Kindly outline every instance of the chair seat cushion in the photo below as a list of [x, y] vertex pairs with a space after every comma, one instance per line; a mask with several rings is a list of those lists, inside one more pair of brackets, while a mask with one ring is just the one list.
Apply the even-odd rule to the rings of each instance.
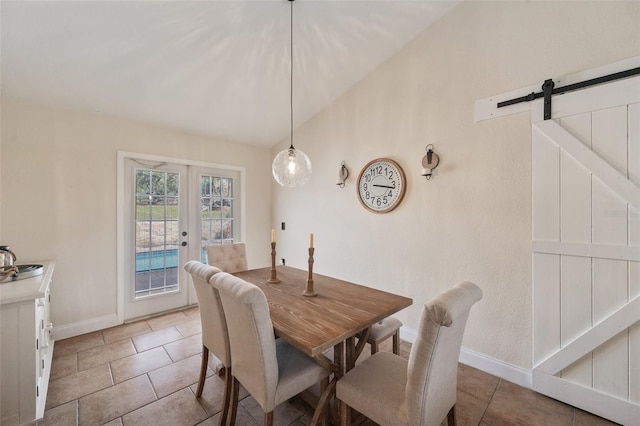
[[389, 317], [371, 326], [371, 329], [368, 341], [379, 342], [384, 341], [395, 333], [402, 325], [401, 321], [393, 317]]
[[336, 393], [337, 398], [356, 410], [367, 415], [373, 421], [383, 426], [387, 425], [392, 426], [407, 425], [405, 394], [408, 362], [399, 356], [388, 352], [379, 352], [367, 359], [350, 371], [337, 382]]
[[279, 374], [275, 397], [275, 406], [294, 396], [329, 376], [330, 372], [319, 365], [313, 359], [280, 338], [276, 340], [276, 350]]

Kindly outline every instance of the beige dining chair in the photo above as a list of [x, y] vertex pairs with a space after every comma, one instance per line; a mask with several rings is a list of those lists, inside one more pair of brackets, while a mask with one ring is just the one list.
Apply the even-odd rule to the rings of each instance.
[[209, 283], [210, 278], [221, 272], [220, 269], [197, 261], [190, 261], [185, 264], [184, 268], [192, 277], [198, 301], [202, 327], [202, 340], [203, 344], [201, 366], [196, 397], [201, 397], [206, 377], [209, 355], [210, 351], [224, 364], [224, 379], [225, 385], [221, 420], [220, 424], [224, 425], [227, 420], [232, 392], [231, 388], [233, 383], [231, 364], [231, 355], [226, 320], [218, 291]]
[[408, 361], [390, 352], [379, 352], [359, 364], [338, 381], [336, 388], [336, 396], [341, 402], [341, 422], [343, 426], [350, 423], [349, 406], [381, 425], [437, 426], [446, 418], [450, 426], [455, 425], [455, 410], [458, 362], [463, 334], [470, 309], [482, 296], [482, 290], [473, 283], [463, 282], [426, 303], [422, 311], [416, 340], [411, 349]]
[[264, 424], [268, 426], [273, 424], [273, 411], [276, 406], [321, 381], [325, 388], [330, 371], [322, 367], [309, 357], [282, 339], [275, 339], [273, 331], [273, 326], [270, 318], [269, 307], [265, 294], [258, 287], [230, 274], [222, 272], [211, 277], [210, 283], [219, 291], [226, 316], [230, 339], [231, 357], [234, 381], [230, 423], [234, 425], [238, 401], [239, 382], [264, 410]]
[[206, 247], [207, 259], [207, 264], [214, 266], [227, 273], [232, 273], [247, 270], [246, 247], [245, 243], [235, 243], [231, 244], [211, 245]]
[[399, 355], [399, 349], [400, 343], [399, 330], [402, 325], [401, 321], [394, 317], [388, 317], [383, 320], [371, 326], [369, 335], [367, 341], [370, 345], [372, 355], [379, 351], [379, 345], [384, 341], [393, 336], [392, 347], [393, 354]]

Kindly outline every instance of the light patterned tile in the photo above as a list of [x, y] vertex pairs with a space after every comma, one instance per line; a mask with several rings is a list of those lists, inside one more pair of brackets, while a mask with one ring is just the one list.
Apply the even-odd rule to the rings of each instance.
[[126, 338], [132, 337], [152, 331], [147, 322], [145, 321], [139, 321], [131, 323], [118, 326], [103, 330], [103, 334], [105, 343], [109, 343]]
[[197, 426], [218, 426], [220, 425], [219, 414], [218, 417], [214, 416], [215, 417], [210, 417], [205, 420], [202, 422], [197, 424]]
[[495, 392], [500, 379], [494, 376], [472, 367], [460, 363], [458, 365], [457, 386], [458, 392], [464, 392], [488, 404]]
[[[297, 399], [295, 398], [292, 400], [282, 403], [275, 407], [274, 412], [274, 425], [279, 426], [284, 426], [289, 425], [299, 419], [306, 413], [300, 402], [296, 403]], [[244, 406], [258, 424], [263, 424], [264, 412], [263, 410], [253, 397], [249, 396], [240, 401], [240, 405]]]
[[571, 425], [573, 421], [573, 408], [567, 405], [535, 392], [507, 381], [501, 380], [493, 397], [482, 419], [485, 422], [493, 426], [504, 426], [517, 424], [528, 425], [543, 425], [547, 426], [558, 425]]
[[[457, 426], [476, 426], [482, 418], [487, 408], [489, 401], [484, 401], [474, 395], [464, 392], [458, 390], [455, 410], [456, 422]], [[447, 424], [446, 417], [443, 420], [445, 425]]]
[[66, 339], [56, 341], [54, 348], [54, 357], [63, 356], [78, 352], [98, 346], [104, 345], [103, 335], [101, 331], [97, 331]]
[[120, 417], [102, 425], [103, 426], [122, 426], [122, 420]]
[[129, 379], [156, 369], [173, 363], [163, 347], [158, 347], [153, 349], [116, 360], [111, 362], [111, 367], [114, 383], [119, 383]]
[[78, 353], [78, 367], [80, 371], [102, 364], [128, 356], [137, 353], [131, 339], [126, 339], [117, 341], [97, 347], [86, 350]]
[[174, 362], [184, 359], [202, 352], [202, 336], [199, 334], [169, 343], [163, 346], [173, 361]]
[[187, 321], [191, 318], [181, 311], [167, 314], [146, 320], [146, 321], [151, 328], [154, 331], [169, 327]]
[[200, 319], [200, 314], [198, 305], [196, 305], [194, 306], [184, 310], [183, 311], [186, 315], [193, 319]]
[[[243, 404], [238, 404], [235, 426], [259, 426], [263, 424], [262, 422], [258, 423], [251, 415], [242, 405]], [[220, 424], [221, 413], [219, 413], [199, 424], [197, 426], [216, 426]]]
[[78, 403], [77, 399], [72, 401], [45, 411], [44, 417], [43, 421], [38, 422], [38, 426], [73, 426], [78, 424]]
[[[202, 394], [200, 399], [200, 403], [210, 416], [211, 415], [221, 412], [223, 405], [225, 384], [223, 379], [216, 374], [212, 374], [206, 378]], [[249, 395], [242, 385], [239, 391], [239, 400], [241, 400]], [[195, 396], [197, 390], [197, 383], [190, 387]]]
[[200, 405], [192, 392], [187, 388], [178, 391], [123, 416], [123, 422], [125, 426], [142, 426], [173, 425], [194, 425], [206, 419], [208, 415]]
[[152, 348], [160, 346], [183, 338], [179, 331], [174, 327], [170, 327], [162, 329], [131, 338], [138, 352], [142, 352]]
[[[575, 409], [575, 418], [574, 425], [579, 426], [613, 426], [617, 424], [608, 420], [584, 411], [579, 409]], [[640, 418], [638, 422], [640, 425]]]
[[121, 416], [156, 400], [155, 394], [147, 376], [142, 375], [84, 397], [79, 400], [79, 425], [100, 425], [104, 423], [115, 419]]
[[108, 364], [103, 364], [93, 368], [54, 380], [50, 381], [47, 395], [46, 408], [54, 407], [108, 387], [113, 384]]
[[77, 353], [73, 353], [71, 354], [62, 356], [54, 357], [52, 361], [52, 365], [50, 375], [50, 381], [58, 379], [78, 372]]
[[[159, 398], [163, 397], [178, 390], [198, 382], [200, 369], [201, 357], [199, 354], [191, 357], [152, 371], [148, 373], [154, 388]], [[213, 374], [210, 370], [207, 375]]]
[[174, 325], [183, 336], [188, 337], [196, 334], [200, 334], [202, 332], [201, 321], [199, 317], [197, 319], [193, 319]]

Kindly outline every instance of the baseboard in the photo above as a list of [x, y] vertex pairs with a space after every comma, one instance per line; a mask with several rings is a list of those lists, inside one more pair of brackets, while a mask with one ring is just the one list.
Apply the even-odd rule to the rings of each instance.
[[52, 339], [57, 340], [64, 339], [100, 330], [118, 325], [117, 314], [111, 314], [100, 317], [98, 317], [79, 322], [57, 326], [54, 326], [52, 333]]
[[462, 363], [470, 366], [508, 381], [527, 388], [532, 388], [532, 371], [501, 361], [462, 347], [459, 360]]
[[[459, 359], [460, 362], [485, 372], [521, 386], [528, 388], [532, 388], [532, 371], [501, 361], [462, 347]], [[403, 326], [400, 330], [401, 339], [414, 344], [417, 334], [416, 330], [410, 329]]]

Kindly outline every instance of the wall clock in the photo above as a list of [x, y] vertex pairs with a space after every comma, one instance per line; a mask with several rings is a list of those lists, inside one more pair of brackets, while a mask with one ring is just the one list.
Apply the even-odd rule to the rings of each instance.
[[362, 205], [367, 209], [375, 213], [386, 213], [396, 208], [401, 202], [405, 192], [406, 186], [406, 180], [404, 172], [398, 163], [388, 158], [379, 158], [371, 161], [364, 166], [358, 177], [358, 197]]

